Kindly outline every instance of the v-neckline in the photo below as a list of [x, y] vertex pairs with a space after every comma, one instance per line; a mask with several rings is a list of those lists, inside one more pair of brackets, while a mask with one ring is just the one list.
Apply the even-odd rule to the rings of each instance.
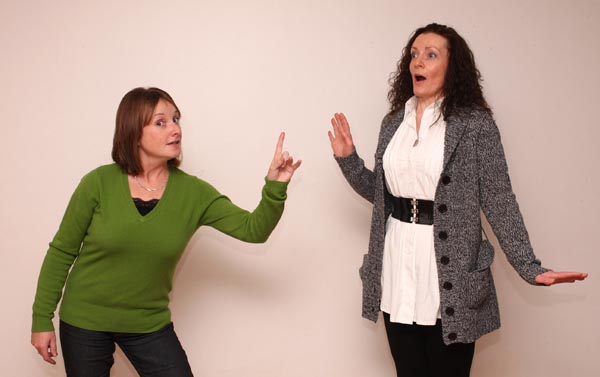
[[149, 212], [145, 215], [140, 214], [134, 202], [129, 185], [128, 175], [125, 173], [123, 174], [122, 183], [122, 189], [124, 192], [127, 204], [125, 206], [133, 217], [140, 222], [146, 222], [151, 220], [161, 209], [165, 205], [163, 204], [168, 198], [169, 194], [171, 190], [170, 189], [173, 184], [174, 169], [169, 166], [169, 175], [163, 193], [159, 199], [155, 207]]

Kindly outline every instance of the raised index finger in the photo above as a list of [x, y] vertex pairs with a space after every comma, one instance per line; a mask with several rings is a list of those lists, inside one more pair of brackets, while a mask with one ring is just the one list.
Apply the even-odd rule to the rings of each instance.
[[285, 132], [281, 132], [279, 136], [276, 148], [275, 155], [281, 154], [281, 153], [283, 149], [283, 144], [285, 136]]

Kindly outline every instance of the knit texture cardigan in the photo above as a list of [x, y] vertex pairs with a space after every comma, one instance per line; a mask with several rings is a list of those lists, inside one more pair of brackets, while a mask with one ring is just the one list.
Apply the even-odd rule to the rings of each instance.
[[[483, 335], [500, 327], [498, 303], [490, 267], [494, 258], [494, 250], [488, 240], [482, 240], [480, 209], [484, 212], [509, 261], [522, 278], [531, 284], [535, 284], [535, 276], [546, 271], [534, 254], [509, 178], [507, 165], [498, 129], [490, 113], [477, 109], [459, 109], [446, 119], [447, 126], [445, 135], [443, 169], [437, 185], [434, 203], [434, 244], [438, 273], [443, 336], [445, 344], [472, 342]], [[403, 119], [404, 110], [393, 114], [389, 114], [383, 119], [376, 151], [373, 171], [366, 168], [363, 160], [355, 151], [347, 157], [336, 157], [339, 167], [352, 188], [359, 194], [373, 204], [372, 219], [368, 252], [365, 256], [360, 271], [363, 287], [363, 299], [362, 316], [377, 322], [382, 294], [381, 278], [386, 221], [392, 210], [391, 196], [386, 190], [382, 159], [387, 146]]]

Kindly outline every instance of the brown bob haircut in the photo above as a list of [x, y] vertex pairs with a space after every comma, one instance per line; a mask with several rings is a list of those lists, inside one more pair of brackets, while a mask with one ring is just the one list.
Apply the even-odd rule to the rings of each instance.
[[[115, 163], [117, 163], [126, 174], [137, 175], [143, 172], [139, 156], [138, 147], [142, 134], [143, 128], [151, 122], [154, 110], [159, 101], [163, 100], [173, 105], [180, 114], [179, 109], [170, 95], [166, 92], [158, 88], [152, 87], [145, 88], [139, 87], [128, 92], [122, 99], [119, 105], [116, 116], [116, 124], [113, 142], [112, 157]], [[168, 165], [174, 167], [179, 166], [180, 161], [177, 157], [168, 161]]]

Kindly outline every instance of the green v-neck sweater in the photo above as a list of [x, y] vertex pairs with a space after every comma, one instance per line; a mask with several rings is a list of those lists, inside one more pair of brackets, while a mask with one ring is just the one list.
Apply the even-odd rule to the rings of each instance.
[[209, 184], [176, 168], [171, 168], [165, 191], [156, 207], [146, 216], [140, 216], [131, 197], [126, 174], [115, 163], [97, 168], [84, 176], [71, 198], [58, 231], [51, 243], [41, 269], [33, 309], [32, 332], [53, 331], [52, 317], [65, 287], [59, 314], [61, 320], [78, 327], [98, 331], [145, 333], [156, 331], [170, 322], [169, 298], [175, 268], [190, 238], [200, 226], [207, 225], [240, 240], [256, 243], [265, 242], [281, 217], [286, 197], [287, 183], [266, 180], [259, 205], [251, 212], [239, 208]]

